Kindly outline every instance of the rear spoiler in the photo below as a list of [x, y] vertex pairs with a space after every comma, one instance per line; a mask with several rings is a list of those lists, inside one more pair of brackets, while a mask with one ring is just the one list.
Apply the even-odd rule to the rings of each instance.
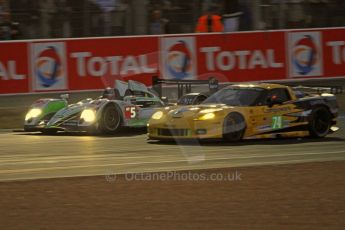
[[129, 80], [128, 83], [128, 89], [132, 90], [133, 91], [141, 92], [146, 93], [150, 93], [148, 89], [145, 84], [135, 81], [131, 80]]
[[343, 92], [343, 87], [341, 86], [292, 86], [292, 89], [297, 90], [299, 90], [305, 92], [315, 93], [320, 94], [325, 93], [338, 94], [342, 94]]
[[119, 80], [115, 80], [115, 90], [116, 88], [119, 92], [120, 96], [124, 96], [125, 94], [128, 89], [134, 92], [139, 92], [151, 94], [151, 93], [148, 89], [145, 84], [136, 81], [130, 80], [128, 80], [128, 82], [123, 81]]
[[156, 91], [158, 93], [159, 97], [162, 97], [162, 84], [173, 85], [177, 85], [178, 89], [178, 99], [184, 95], [185, 94], [191, 93], [192, 87], [192, 85], [208, 85], [211, 92], [216, 92], [219, 88], [218, 80], [217, 79], [212, 77], [207, 80], [184, 80], [166, 79], [162, 79], [157, 76], [153, 76], [152, 79], [152, 89]]
[[124, 96], [126, 91], [128, 88], [128, 82], [126, 82], [119, 80], [115, 80], [115, 90], [116, 88], [119, 92], [120, 96]]
[[[280, 84], [291, 87], [291, 88], [295, 90], [299, 90], [308, 93], [315, 93], [320, 94], [325, 93], [338, 94], [342, 94], [343, 92], [343, 86], [331, 85], [332, 86], [321, 85], [310, 83], [312, 84], [305, 83], [299, 84], [301, 83], [285, 82], [280, 83]], [[276, 82], [264, 81], [264, 83], [274, 83]]]

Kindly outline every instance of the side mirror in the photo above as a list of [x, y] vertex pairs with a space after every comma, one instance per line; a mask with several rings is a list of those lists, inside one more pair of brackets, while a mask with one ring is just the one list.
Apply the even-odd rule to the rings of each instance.
[[66, 100], [70, 99], [69, 98], [69, 94], [63, 94], [59, 96], [61, 97], [59, 98]]
[[267, 103], [268, 101], [268, 106], [271, 107], [273, 107], [275, 105], [279, 105], [283, 104], [283, 100], [279, 99], [281, 98], [274, 97], [270, 97], [272, 98], [268, 98]]

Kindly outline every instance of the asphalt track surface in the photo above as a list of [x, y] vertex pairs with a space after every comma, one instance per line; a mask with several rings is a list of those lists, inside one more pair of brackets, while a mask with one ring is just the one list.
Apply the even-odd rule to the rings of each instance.
[[345, 160], [345, 118], [342, 114], [338, 120], [339, 131], [325, 138], [317, 139], [301, 138], [262, 140], [250, 140], [237, 143], [228, 143], [220, 141], [204, 142], [163, 143], [154, 141], [147, 141], [145, 130], [128, 130], [115, 136], [90, 136], [80, 133], [61, 133], [51, 136], [34, 133], [11, 132], [5, 131], [0, 132], [0, 181], [6, 181], [48, 178], [73, 177], [78, 176], [104, 175], [110, 180], [116, 174], [201, 169], [264, 165], [289, 164], [307, 162], [315, 162]]

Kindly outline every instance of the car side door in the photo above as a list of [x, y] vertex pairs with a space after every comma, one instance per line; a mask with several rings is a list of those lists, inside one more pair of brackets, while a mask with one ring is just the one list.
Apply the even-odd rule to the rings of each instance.
[[255, 130], [255, 134], [264, 134], [279, 133], [279, 131], [290, 126], [290, 122], [291, 122], [295, 119], [287, 115], [290, 113], [297, 112], [296, 107], [293, 103], [293, 99], [290, 94], [287, 88], [275, 88], [267, 91], [266, 95], [262, 99], [260, 105], [258, 106], [256, 120], [257, 118]]

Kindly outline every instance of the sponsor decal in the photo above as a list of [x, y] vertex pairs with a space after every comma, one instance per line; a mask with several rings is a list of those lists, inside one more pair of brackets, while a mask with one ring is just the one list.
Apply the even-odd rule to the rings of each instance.
[[67, 89], [67, 72], [65, 44], [62, 42], [58, 42], [54, 43], [35, 43], [31, 44], [31, 59], [32, 81], [32, 85], [33, 91], [63, 90]]
[[257, 126], [257, 129], [260, 131], [264, 131], [271, 130], [271, 125], [260, 125], [262, 126]]
[[164, 78], [169, 79], [196, 79], [197, 72], [197, 68], [196, 64], [197, 62], [196, 58], [195, 45], [195, 37], [170, 37], [168, 38], [161, 38], [161, 65], [162, 71]]
[[153, 66], [149, 64], [150, 58], [152, 59], [153, 54], [144, 54], [137, 56], [130, 55], [126, 56], [94, 56], [94, 54], [90, 52], [75, 52], [70, 55], [72, 59], [75, 59], [77, 64], [77, 72], [78, 76], [83, 77], [89, 76], [94, 77], [102, 77], [108, 75], [125, 77], [131, 75], [135, 75], [149, 73], [156, 73], [157, 69]]
[[15, 60], [9, 60], [6, 62], [1, 62], [0, 60], [0, 80], [22, 80], [26, 78], [26, 76], [27, 75], [18, 73], [17, 61]]
[[288, 106], [286, 107], [270, 108], [265, 109], [264, 112], [265, 113], [275, 113], [284, 112], [288, 112], [292, 110], [291, 107]]
[[217, 70], [224, 71], [230, 71], [235, 69], [246, 70], [259, 69], [257, 68], [267, 69], [280, 68], [285, 67], [283, 63], [278, 61], [276, 57], [274, 49], [260, 50], [242, 50], [232, 51], [224, 50], [220, 47], [200, 47], [200, 52], [204, 54], [206, 62], [206, 67], [208, 71], [213, 71]]
[[126, 106], [125, 109], [125, 118], [128, 119], [132, 119], [137, 117], [138, 113], [137, 108], [134, 106]]
[[274, 116], [272, 117], [272, 121], [271, 128], [274, 129], [281, 129], [283, 126], [283, 121], [282, 116]]
[[297, 77], [318, 76], [323, 76], [322, 59], [322, 49], [321, 36], [320, 32], [289, 32], [288, 45], [289, 65], [290, 77]]
[[345, 41], [330, 41], [326, 43], [328, 47], [331, 47], [332, 53], [332, 63], [336, 65], [340, 65], [345, 64]]

